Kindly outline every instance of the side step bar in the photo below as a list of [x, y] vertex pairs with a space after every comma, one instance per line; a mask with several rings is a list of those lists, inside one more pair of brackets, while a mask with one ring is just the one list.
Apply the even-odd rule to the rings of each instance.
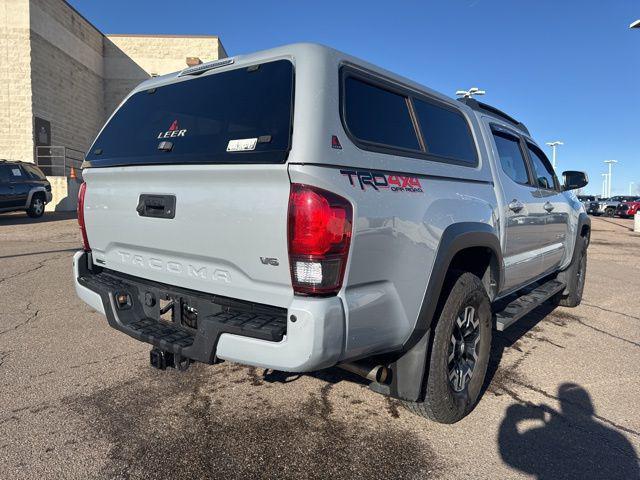
[[515, 298], [511, 295], [504, 300], [497, 302], [498, 308], [494, 315], [496, 328], [499, 331], [503, 331], [525, 315], [565, 288], [565, 283], [552, 279], [538, 286]]

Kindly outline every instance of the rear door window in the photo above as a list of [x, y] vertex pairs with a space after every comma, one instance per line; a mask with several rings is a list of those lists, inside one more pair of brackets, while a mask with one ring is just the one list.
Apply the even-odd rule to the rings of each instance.
[[346, 123], [350, 131], [358, 140], [383, 146], [419, 151], [420, 146], [414, 126], [410, 115], [407, 97], [353, 77], [347, 77], [345, 81], [345, 99], [344, 114]]
[[527, 148], [531, 161], [535, 179], [536, 186], [543, 189], [553, 190], [557, 189], [557, 183], [553, 169], [545, 154], [537, 147], [533, 144], [527, 143]]
[[525, 159], [518, 138], [507, 133], [493, 130], [494, 139], [498, 152], [501, 167], [505, 174], [514, 181], [520, 184], [529, 184], [529, 178]]
[[188, 77], [175, 83], [139, 92], [129, 98], [100, 133], [87, 157], [90, 166], [104, 166], [158, 163], [280, 163], [285, 161], [290, 145], [294, 84], [292, 63], [287, 60], [281, 60], [219, 73], [205, 74], [199, 78]]
[[31, 165], [23, 164], [22, 166], [29, 176], [30, 176], [34, 179], [42, 180], [46, 179], [45, 175], [44, 174], [40, 169], [36, 167]]
[[461, 113], [426, 101], [415, 99], [414, 106], [427, 151], [428, 153], [453, 159], [474, 166], [477, 162], [475, 145], [466, 120]]

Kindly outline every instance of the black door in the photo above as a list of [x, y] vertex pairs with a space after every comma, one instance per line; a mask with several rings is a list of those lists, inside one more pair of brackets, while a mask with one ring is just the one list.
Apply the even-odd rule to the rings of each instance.
[[29, 190], [29, 184], [26, 175], [18, 165], [5, 165], [0, 165], [0, 208], [25, 207]]
[[9, 169], [7, 166], [0, 164], [0, 209], [8, 208], [11, 197], [11, 193], [9, 177]]
[[32, 186], [30, 178], [26, 171], [19, 165], [13, 165], [10, 169], [10, 180], [13, 187], [13, 193], [15, 205], [13, 205], [19, 207], [26, 206], [29, 192]]

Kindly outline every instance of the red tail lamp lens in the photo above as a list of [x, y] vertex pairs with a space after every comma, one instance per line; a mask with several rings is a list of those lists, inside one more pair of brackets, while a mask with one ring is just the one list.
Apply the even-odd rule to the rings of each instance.
[[84, 215], [84, 208], [86, 189], [86, 183], [83, 182], [80, 186], [78, 195], [77, 212], [77, 218], [81, 233], [82, 237], [84, 251], [88, 252], [91, 251], [86, 231]]
[[292, 184], [289, 202], [289, 252], [293, 287], [296, 293], [311, 295], [327, 295], [337, 293], [341, 287], [348, 254], [352, 229], [352, 206], [346, 199], [330, 192], [314, 187], [298, 184]]

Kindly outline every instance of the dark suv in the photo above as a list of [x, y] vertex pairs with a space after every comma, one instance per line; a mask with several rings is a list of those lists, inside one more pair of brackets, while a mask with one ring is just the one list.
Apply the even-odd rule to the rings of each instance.
[[17, 161], [0, 160], [0, 213], [11, 211], [25, 211], [30, 217], [37, 218], [43, 215], [46, 203], [50, 202], [52, 198], [51, 185], [39, 168], [33, 164]]

